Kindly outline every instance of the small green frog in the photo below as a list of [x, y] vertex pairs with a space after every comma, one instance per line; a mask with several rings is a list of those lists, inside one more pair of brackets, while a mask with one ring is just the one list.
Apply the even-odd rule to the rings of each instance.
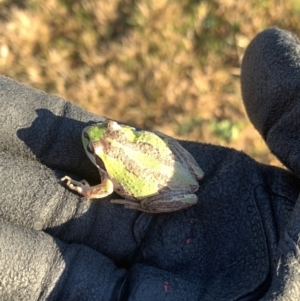
[[65, 175], [60, 181], [67, 181], [66, 185], [88, 199], [106, 197], [114, 191], [126, 199], [112, 199], [111, 203], [124, 204], [128, 208], [152, 213], [171, 212], [189, 207], [197, 203], [197, 197], [194, 193], [199, 189], [198, 181], [205, 175], [191, 154], [174, 139], [161, 133], [138, 130], [131, 126], [121, 125], [114, 121], [109, 120], [86, 127], [83, 131], [82, 138], [85, 151], [92, 162], [98, 169], [101, 177], [101, 184], [92, 187], [84, 180], [78, 182]]

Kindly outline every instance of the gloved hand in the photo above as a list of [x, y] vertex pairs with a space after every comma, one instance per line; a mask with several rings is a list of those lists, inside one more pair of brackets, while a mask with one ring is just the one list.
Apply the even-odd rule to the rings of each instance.
[[[103, 200], [85, 200], [66, 188], [59, 180], [65, 174], [99, 184], [99, 176], [96, 169], [86, 156], [81, 143], [81, 132], [89, 120], [95, 122], [102, 119], [58, 98], [35, 90], [0, 76], [0, 121], [0, 164], [1, 170], [0, 209], [0, 299], [9, 300], [221, 300], [257, 300], [262, 297], [268, 300], [288, 300], [300, 295], [300, 285], [296, 278], [300, 265], [296, 261], [297, 252], [291, 253], [289, 247], [297, 247], [299, 204], [298, 198], [300, 180], [288, 171], [278, 168], [259, 164], [243, 153], [232, 149], [195, 142], [182, 142], [183, 146], [193, 155], [205, 173], [197, 193], [198, 203], [188, 209], [172, 213], [152, 214], [126, 209], [121, 205], [109, 203], [110, 196]], [[243, 76], [243, 89], [252, 83], [251, 77]], [[265, 35], [280, 35], [283, 31], [273, 30]], [[254, 60], [257, 69], [266, 68]], [[268, 52], [269, 57], [274, 55], [273, 50]], [[262, 90], [259, 84], [253, 89]], [[276, 53], [280, 53], [280, 43]]]
[[[251, 42], [246, 51], [243, 59], [241, 79], [243, 100], [249, 117], [253, 124], [263, 137], [270, 149], [287, 168], [295, 173], [298, 178], [300, 177], [300, 79], [300, 45], [299, 40], [296, 36], [289, 32], [273, 28], [262, 32]], [[272, 276], [271, 286], [263, 300], [300, 300], [300, 256], [299, 252], [300, 244], [300, 197], [290, 216], [289, 221], [285, 227], [284, 232], [279, 231], [279, 244], [276, 264], [271, 265]], [[275, 221], [273, 228], [277, 226]]]
[[248, 115], [251, 121], [267, 143], [270, 149], [286, 166], [300, 177], [300, 79], [300, 46], [298, 38], [290, 32], [277, 29], [270, 29], [259, 34], [248, 47], [244, 56], [241, 77], [243, 98]]

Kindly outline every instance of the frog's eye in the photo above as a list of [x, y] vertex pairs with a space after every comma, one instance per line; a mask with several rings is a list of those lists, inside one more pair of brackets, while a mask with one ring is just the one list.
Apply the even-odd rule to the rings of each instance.
[[94, 153], [94, 149], [91, 143], [90, 142], [87, 146], [87, 151], [91, 154], [93, 155]]
[[85, 131], [83, 134], [84, 138], [88, 139], [89, 141], [89, 137], [87, 133]]

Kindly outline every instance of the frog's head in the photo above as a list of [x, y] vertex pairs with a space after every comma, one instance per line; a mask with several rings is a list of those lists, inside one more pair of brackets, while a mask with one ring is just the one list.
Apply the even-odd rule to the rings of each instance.
[[103, 153], [108, 153], [111, 148], [111, 144], [112, 140], [117, 140], [121, 137], [126, 140], [130, 140], [134, 139], [135, 135], [135, 128], [128, 126], [124, 125], [120, 125], [116, 122], [111, 120], [107, 120], [106, 122], [102, 122], [94, 124], [85, 128], [82, 133], [82, 139], [83, 145], [87, 155], [94, 165], [99, 166], [103, 165], [99, 159], [103, 159]]

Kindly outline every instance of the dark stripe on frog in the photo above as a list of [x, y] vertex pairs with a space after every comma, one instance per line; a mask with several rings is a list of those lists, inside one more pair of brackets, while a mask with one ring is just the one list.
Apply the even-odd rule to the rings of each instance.
[[139, 147], [138, 145], [142, 144], [146, 144], [150, 146], [159, 150], [160, 154], [160, 156], [164, 156], [168, 155], [171, 151], [169, 147], [161, 137], [156, 134], [152, 132], [146, 131], [138, 131], [132, 132], [132, 128], [127, 129], [126, 127], [122, 130], [124, 131], [119, 131], [119, 136], [122, 140], [117, 139], [120, 141], [126, 141], [133, 144], [131, 145], [134, 147]]

